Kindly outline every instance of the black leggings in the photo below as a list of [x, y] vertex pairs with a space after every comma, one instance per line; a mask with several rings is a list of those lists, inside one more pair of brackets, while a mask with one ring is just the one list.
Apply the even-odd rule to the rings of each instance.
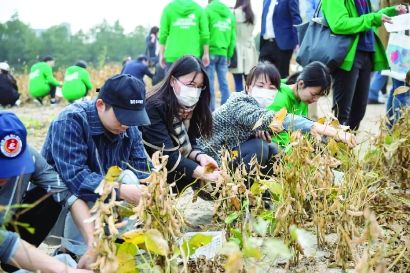
[[334, 82], [333, 87], [334, 94], [333, 99], [333, 111], [341, 124], [350, 126], [350, 128], [356, 130], [359, 128], [361, 120], [363, 119], [366, 110], [370, 84], [370, 80], [372, 67], [372, 53], [360, 51], [357, 51], [352, 69], [349, 72], [341, 69], [336, 69], [332, 74]]

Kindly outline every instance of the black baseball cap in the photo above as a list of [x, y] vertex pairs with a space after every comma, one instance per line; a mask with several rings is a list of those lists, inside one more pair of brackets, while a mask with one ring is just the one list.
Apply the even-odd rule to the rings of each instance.
[[100, 89], [98, 98], [102, 99], [106, 103], [112, 106], [115, 114], [120, 123], [127, 126], [133, 126], [150, 125], [150, 121], [145, 108], [145, 86], [142, 81], [128, 74], [121, 74], [109, 78]]

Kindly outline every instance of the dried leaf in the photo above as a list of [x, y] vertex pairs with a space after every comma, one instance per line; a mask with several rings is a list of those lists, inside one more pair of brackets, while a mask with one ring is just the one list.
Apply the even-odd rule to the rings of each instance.
[[132, 230], [127, 232], [126, 232], [122, 235], [122, 239], [126, 242], [132, 243], [132, 244], [136, 245], [140, 245], [144, 243], [145, 241], [145, 236], [143, 230]]
[[287, 114], [287, 110], [286, 108], [282, 108], [281, 110], [275, 113], [275, 117], [276, 121], [283, 123], [284, 120]]
[[105, 180], [108, 182], [112, 183], [118, 180], [118, 178], [120, 175], [122, 171], [118, 166], [113, 166], [111, 167], [110, 167], [105, 177]]
[[168, 255], [169, 251], [169, 247], [167, 242], [159, 231], [155, 229], [150, 229], [146, 231], [145, 236], [145, 245], [148, 251], [159, 255], [164, 256]]
[[320, 117], [316, 122], [320, 124], [324, 125], [326, 121], [326, 117]]
[[205, 173], [211, 173], [215, 171], [218, 167], [211, 163], [209, 163], [205, 165], [204, 169]]
[[330, 126], [334, 127], [335, 128], [340, 128], [341, 125], [340, 124], [338, 120], [336, 119], [335, 119], [330, 122]]
[[394, 96], [408, 92], [410, 89], [409, 87], [405, 86], [401, 86], [397, 88], [396, 88], [393, 93]]
[[237, 210], [240, 210], [241, 206], [240, 207], [240, 202], [239, 198], [235, 196], [236, 197], [232, 197], [230, 200], [231, 205]]

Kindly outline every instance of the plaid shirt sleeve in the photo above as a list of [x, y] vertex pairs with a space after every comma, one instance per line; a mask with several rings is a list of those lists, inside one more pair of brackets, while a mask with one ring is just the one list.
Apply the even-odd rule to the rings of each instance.
[[88, 157], [87, 152], [88, 151], [87, 144], [83, 138], [83, 131], [76, 121], [68, 120], [54, 121], [50, 129], [50, 143], [45, 143], [52, 146], [50, 148], [52, 157], [55, 163], [55, 168], [62, 178], [71, 192], [79, 198], [88, 201], [95, 201], [98, 196], [94, 191], [103, 179], [103, 176], [97, 173], [91, 171], [87, 165], [87, 161]]
[[[131, 129], [131, 134], [133, 139], [129, 163], [133, 168], [137, 170], [136, 174], [139, 179], [143, 179], [149, 176], [149, 174], [152, 168], [152, 164], [147, 158], [144, 146], [142, 142], [142, 136], [140, 131], [139, 131], [136, 127]], [[142, 171], [140, 172], [137, 171]]]

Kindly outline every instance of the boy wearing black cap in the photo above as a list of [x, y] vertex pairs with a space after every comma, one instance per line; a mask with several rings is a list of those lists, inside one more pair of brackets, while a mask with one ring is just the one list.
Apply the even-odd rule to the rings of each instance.
[[[122, 184], [119, 194], [120, 198], [132, 203], [138, 203], [141, 195], [145, 193], [145, 187], [138, 185], [138, 179], [146, 178], [149, 174], [150, 164], [146, 156], [140, 133], [137, 126], [151, 124], [145, 109], [145, 87], [141, 81], [130, 75], [117, 75], [107, 80], [100, 90], [96, 101], [88, 101], [75, 103], [66, 107], [50, 125], [42, 152], [48, 163], [54, 167], [68, 187], [77, 196], [85, 200], [94, 202], [98, 197], [95, 190], [102, 180], [109, 167], [116, 165], [123, 169], [127, 169], [127, 162], [136, 170], [135, 184]], [[79, 241], [78, 235], [72, 227], [69, 215], [65, 225], [65, 236]], [[62, 242], [65, 248], [77, 255], [81, 255], [84, 250], [82, 246], [74, 245], [68, 241]]]
[[[91, 243], [93, 235], [92, 225], [84, 223], [84, 220], [91, 217], [86, 203], [71, 194], [60, 180], [57, 174], [36, 151], [28, 146], [26, 142], [27, 133], [24, 126], [13, 112], [0, 111], [0, 205], [5, 207], [5, 211], [0, 212], [0, 221], [2, 225], [11, 220], [14, 214], [21, 214], [17, 221], [28, 224], [35, 229], [35, 233], [31, 234], [18, 226], [6, 226], [10, 231], [0, 229], [0, 259], [1, 263], [13, 265], [30, 270], [39, 270], [46, 272], [60, 268], [66, 268], [66, 265], [44, 254], [39, 250], [30, 245], [26, 241], [37, 246], [42, 242], [56, 221], [61, 207], [56, 203], [65, 204], [69, 206], [86, 240]], [[25, 213], [19, 212], [11, 208], [12, 205], [27, 203], [27, 200], [38, 201], [35, 195], [40, 195], [44, 192], [43, 198], [48, 193], [52, 193], [52, 197], [46, 198]], [[67, 268], [68, 272], [88, 272], [90, 271], [76, 270]], [[16, 233], [11, 231], [18, 231], [24, 240], [20, 239]], [[29, 182], [36, 186], [29, 191]], [[13, 269], [3, 265], [4, 269]], [[45, 214], [43, 209], [48, 210]]]

